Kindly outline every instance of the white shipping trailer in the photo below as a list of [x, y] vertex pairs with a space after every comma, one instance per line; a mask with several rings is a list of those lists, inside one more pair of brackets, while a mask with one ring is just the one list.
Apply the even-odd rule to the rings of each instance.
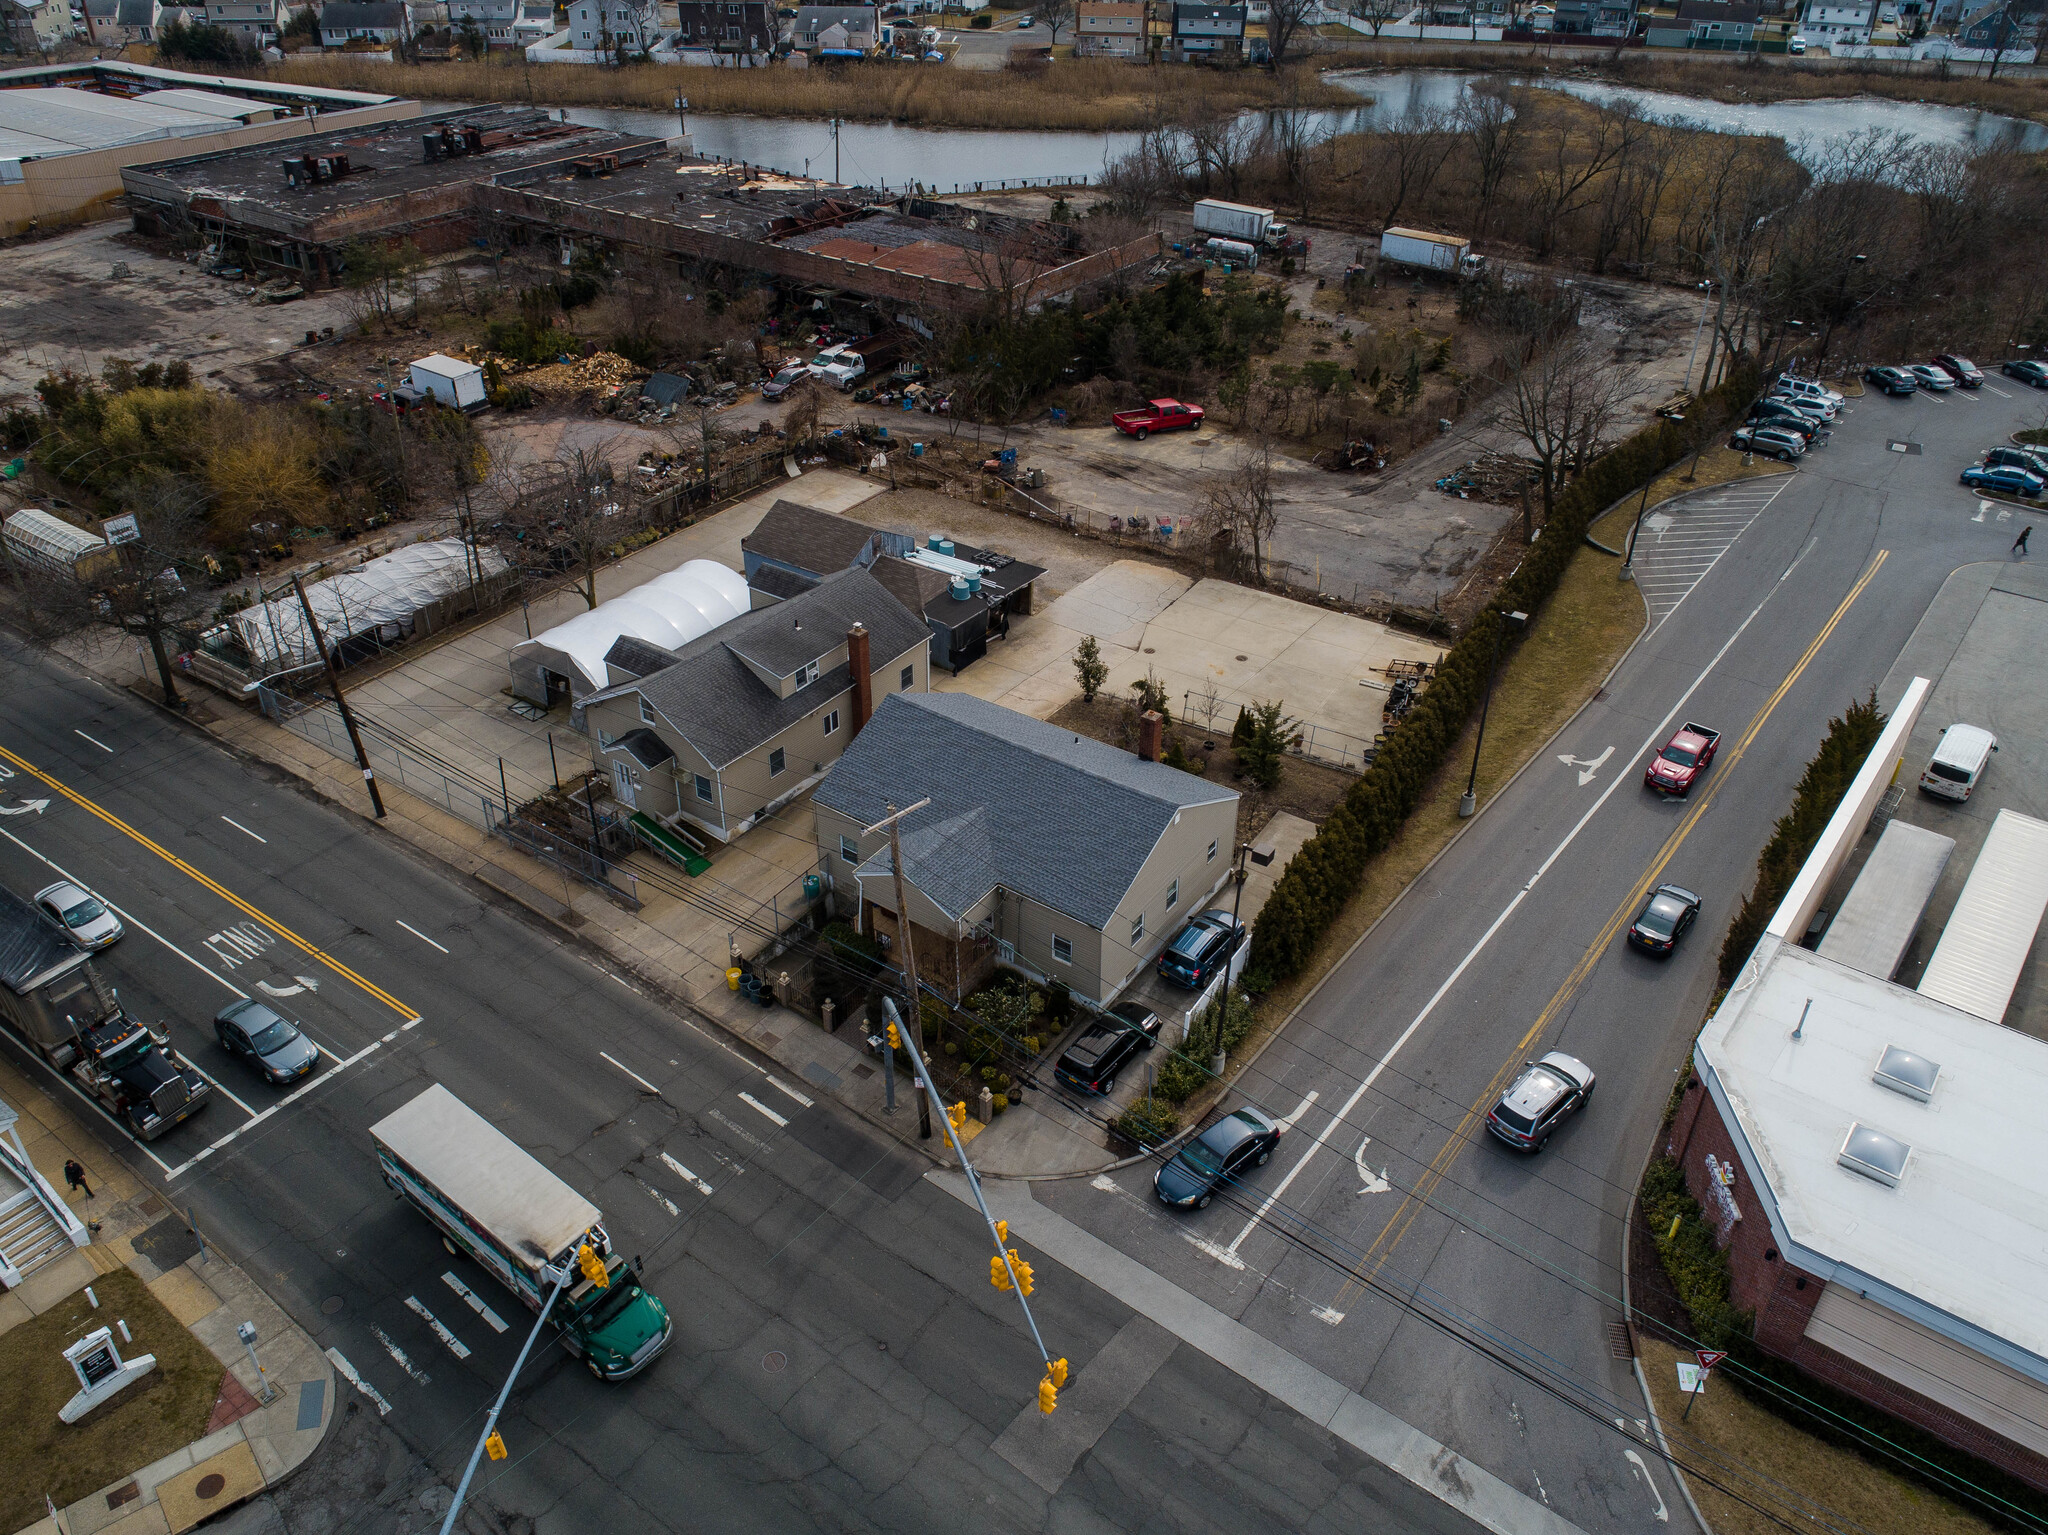
[[1254, 244], [1265, 243], [1274, 228], [1274, 210], [1213, 199], [1204, 199], [1194, 204], [1193, 223], [1197, 236], [1211, 236]]
[[1469, 241], [1461, 237], [1403, 228], [1390, 228], [1382, 234], [1380, 246], [1380, 260], [1399, 265], [1456, 276], [1473, 275], [1484, 269], [1484, 257], [1472, 254]]
[[455, 409], [468, 410], [481, 408], [487, 399], [484, 371], [477, 365], [440, 354], [431, 354], [413, 362], [410, 369], [410, 384], [413, 389]]
[[1818, 955], [1879, 979], [1890, 980], [1905, 956], [1955, 846], [1953, 838], [1895, 819], [1889, 823], [1816, 949]]
[[2002, 1022], [2048, 905], [2048, 823], [2007, 809], [1998, 812], [1919, 984], [1919, 992], [1993, 1023]]

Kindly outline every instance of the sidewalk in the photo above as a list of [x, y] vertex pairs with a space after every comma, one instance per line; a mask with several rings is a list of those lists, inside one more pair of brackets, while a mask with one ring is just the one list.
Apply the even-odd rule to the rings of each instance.
[[[107, 1464], [105, 1484], [24, 1529], [23, 1535], [175, 1535], [287, 1478], [319, 1448], [336, 1406], [333, 1372], [321, 1349], [243, 1271], [196, 1238], [179, 1212], [136, 1179], [56, 1096], [46, 1075], [0, 1057], [0, 1098], [20, 1112], [16, 1132], [47, 1179], [73, 1157], [86, 1168], [94, 1199], [70, 1189], [66, 1199], [80, 1220], [100, 1223], [92, 1245], [73, 1250], [30, 1274], [20, 1287], [0, 1294], [0, 1335], [73, 1304], [82, 1290], [126, 1269], [218, 1363], [222, 1372], [210, 1415], [191, 1442], [144, 1465]], [[258, 1399], [264, 1387], [236, 1333], [245, 1320], [256, 1326], [255, 1346], [275, 1395], [268, 1405]], [[150, 1386], [147, 1378], [84, 1420], [86, 1425]], [[90, 1325], [114, 1325], [113, 1305], [85, 1311]], [[146, 1350], [147, 1333], [122, 1349], [127, 1358]], [[27, 1479], [31, 1468], [15, 1465], [7, 1474]]]

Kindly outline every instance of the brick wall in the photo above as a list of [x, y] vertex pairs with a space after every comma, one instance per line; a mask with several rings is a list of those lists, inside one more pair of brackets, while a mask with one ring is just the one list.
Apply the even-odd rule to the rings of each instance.
[[1665, 1151], [1680, 1162], [1688, 1189], [1720, 1234], [1720, 1243], [1729, 1260], [1731, 1296], [1736, 1305], [1755, 1314], [1754, 1338], [1760, 1348], [1834, 1387], [1922, 1429], [1946, 1443], [2048, 1492], [2048, 1460], [1804, 1336], [1826, 1282], [1787, 1263], [1776, 1249], [1763, 1209], [1736, 1154], [1732, 1138], [1704, 1084], [1690, 1078], [1667, 1140]]

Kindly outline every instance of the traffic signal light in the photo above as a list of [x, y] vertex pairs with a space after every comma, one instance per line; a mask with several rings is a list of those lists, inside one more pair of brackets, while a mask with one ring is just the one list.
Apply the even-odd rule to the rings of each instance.
[[603, 1260], [588, 1242], [579, 1247], [577, 1254], [578, 1267], [584, 1278], [599, 1288], [609, 1288], [608, 1272]]
[[493, 1430], [488, 1436], [485, 1442], [489, 1458], [494, 1461], [502, 1460], [507, 1458], [508, 1452], [501, 1436], [497, 1431]]
[[1008, 1236], [1008, 1228], [1007, 1221], [998, 1219], [995, 1223], [995, 1229], [999, 1245], [1006, 1244]]
[[1033, 1271], [1031, 1265], [1017, 1256], [1015, 1250], [1011, 1250], [1012, 1263], [1016, 1274], [1016, 1284], [1019, 1295], [1027, 1297], [1033, 1292]]
[[1058, 1389], [1052, 1379], [1049, 1377], [1040, 1381], [1038, 1388], [1038, 1406], [1042, 1414], [1050, 1415], [1056, 1409]]
[[892, 1021], [886, 1024], [885, 1031], [888, 1045], [892, 1051], [901, 1048], [901, 1040], [898, 1025]]
[[949, 1124], [956, 1130], [964, 1128], [967, 1117], [967, 1106], [964, 1100], [947, 1106], [945, 1111]]
[[1048, 1373], [1055, 1387], [1065, 1387], [1069, 1374], [1068, 1362], [1063, 1358], [1052, 1360], [1048, 1366]]
[[1007, 1291], [1013, 1288], [1008, 1269], [1002, 1256], [998, 1254], [989, 1259], [991, 1284], [997, 1289]]

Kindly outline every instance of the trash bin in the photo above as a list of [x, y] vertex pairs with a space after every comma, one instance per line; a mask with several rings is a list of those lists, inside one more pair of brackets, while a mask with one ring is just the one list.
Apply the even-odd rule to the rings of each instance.
[[804, 877], [803, 887], [806, 900], [815, 901], [821, 893], [822, 883], [820, 876], [813, 874], [809, 874]]
[[726, 978], [729, 990], [736, 992], [740, 989], [742, 974], [741, 968], [733, 967], [726, 970]]

